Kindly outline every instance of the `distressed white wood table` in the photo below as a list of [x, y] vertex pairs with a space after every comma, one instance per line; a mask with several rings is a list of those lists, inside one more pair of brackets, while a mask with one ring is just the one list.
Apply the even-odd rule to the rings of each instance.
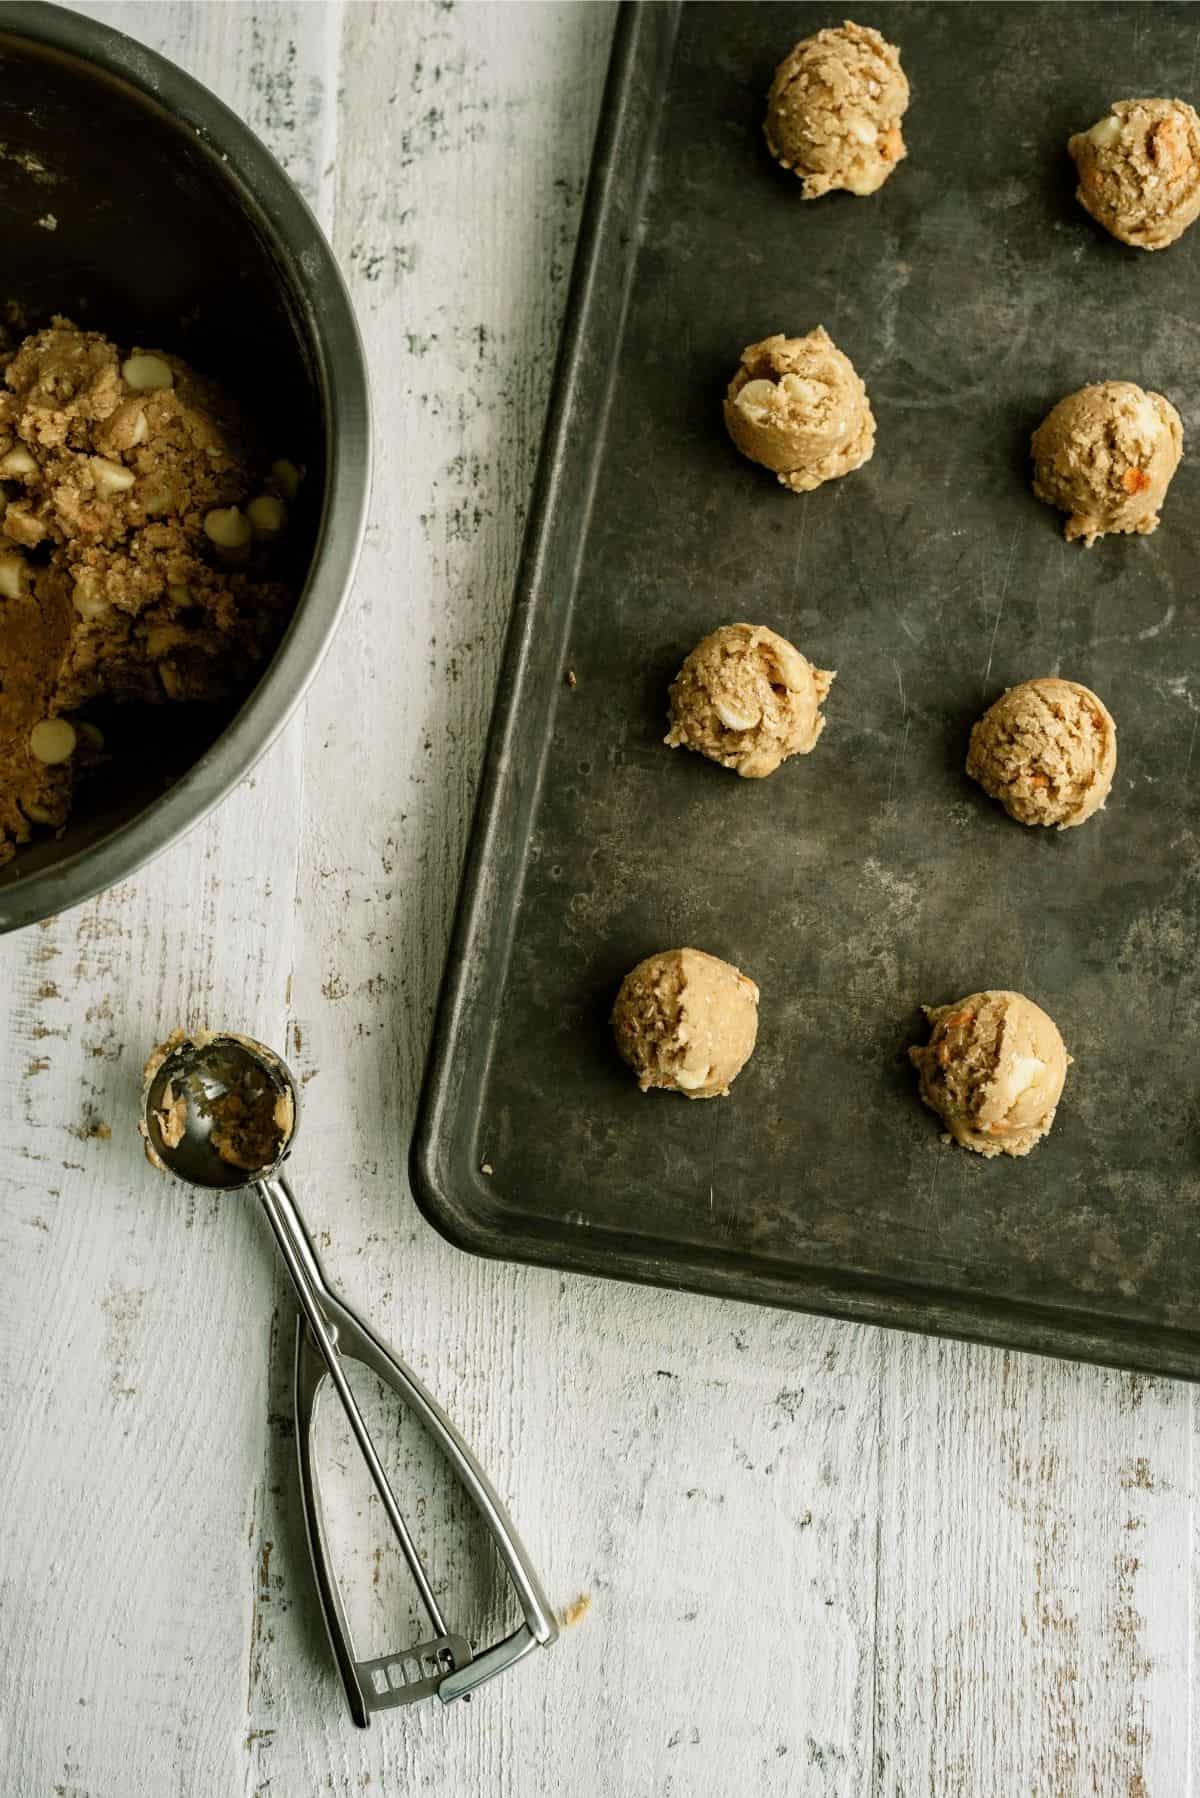
[[[224, 95], [268, 141], [317, 207], [352, 285], [374, 372], [378, 462], [373, 514], [353, 612], [298, 722], [221, 812], [138, 878], [64, 918], [0, 943], [0, 1397], [0, 1794], [7, 1798], [359, 1794], [878, 1794], [882, 1798], [1186, 1798], [1195, 1791], [1195, 1395], [1183, 1386], [471, 1260], [446, 1247], [411, 1206], [404, 1159], [534, 464], [613, 16], [609, 4], [114, 3], [88, 9], [172, 56]], [[334, 1279], [444, 1398], [507, 1496], [556, 1604], [592, 1603], [555, 1649], [451, 1712], [432, 1705], [352, 1729], [320, 1630], [297, 1504], [289, 1405], [292, 1307], [252, 1204], [193, 1202], [146, 1169], [131, 1129], [141, 1061], [156, 1037], [178, 1022], [233, 1024], [280, 1046], [305, 1077], [306, 1120], [296, 1179]], [[328, 1443], [338, 1529], [363, 1651], [398, 1647], [411, 1623], [406, 1585], [336, 1433]], [[376, 1423], [426, 1543], [452, 1616], [479, 1632], [498, 1625], [498, 1584], [462, 1572], [463, 1509], [382, 1409]]]

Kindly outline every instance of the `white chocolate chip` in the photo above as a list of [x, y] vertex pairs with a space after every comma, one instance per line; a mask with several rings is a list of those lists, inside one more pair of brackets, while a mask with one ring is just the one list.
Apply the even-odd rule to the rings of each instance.
[[288, 500], [294, 500], [299, 490], [302, 478], [300, 469], [293, 463], [287, 460], [277, 460], [272, 464], [271, 473], [284, 498]]
[[29, 748], [35, 759], [48, 766], [58, 765], [68, 760], [74, 752], [77, 744], [77, 735], [75, 729], [65, 718], [46, 718], [36, 724], [30, 733]]
[[820, 406], [825, 396], [825, 390], [821, 383], [811, 379], [807, 380], [791, 372], [782, 375], [779, 386], [792, 404], [813, 410]]
[[221, 554], [234, 557], [243, 555], [248, 550], [252, 537], [251, 525], [242, 511], [237, 506], [215, 509], [206, 514], [204, 521], [204, 530], [210, 541]]
[[675, 1081], [678, 1087], [685, 1091], [695, 1091], [705, 1084], [708, 1077], [708, 1071], [688, 1067], [682, 1063], [675, 1068]]
[[168, 363], [160, 357], [144, 353], [138, 353], [127, 359], [123, 365], [122, 372], [125, 381], [134, 391], [143, 392], [158, 391], [172, 388], [174, 384], [174, 374]]
[[877, 141], [878, 133], [874, 124], [867, 120], [860, 120], [852, 121], [850, 128], [850, 135], [863, 145], [871, 145]]
[[171, 623], [162, 623], [150, 626], [145, 637], [145, 648], [147, 656], [152, 660], [159, 659], [170, 651], [188, 640], [188, 634], [183, 628]]
[[0, 461], [0, 475], [8, 477], [26, 476], [36, 472], [37, 464], [34, 458], [23, 445], [18, 444], [8, 451]]
[[89, 460], [96, 491], [101, 498], [107, 498], [132, 488], [136, 479], [134, 472], [121, 464], [100, 456], [92, 456]]
[[30, 547], [38, 544], [49, 534], [40, 521], [27, 507], [13, 503], [8, 506], [4, 514], [3, 529], [8, 537], [23, 546]]
[[106, 422], [101, 439], [103, 448], [111, 452], [122, 453], [144, 442], [148, 434], [148, 426], [145, 414], [138, 401], [130, 399], [118, 406]]
[[1142, 393], [1134, 404], [1130, 414], [1131, 422], [1135, 432], [1142, 445], [1153, 451], [1163, 433], [1163, 422], [1155, 408], [1154, 402], [1150, 395]]
[[287, 521], [287, 512], [283, 501], [271, 494], [262, 494], [250, 501], [246, 508], [246, 515], [256, 537], [270, 540], [279, 536], [284, 529]]
[[757, 711], [753, 714], [748, 714], [718, 700], [715, 704], [715, 709], [719, 718], [726, 728], [739, 732], [751, 729], [759, 723], [761, 718], [761, 711]]
[[0, 554], [0, 598], [11, 599], [18, 599], [26, 589], [26, 571], [24, 559], [16, 553]]
[[772, 381], [764, 379], [755, 379], [748, 382], [741, 388], [736, 396], [736, 403], [746, 411], [770, 410], [774, 407], [776, 400], [776, 385]]
[[800, 692], [812, 679], [808, 662], [791, 644], [780, 642], [773, 646], [775, 667], [774, 672], [780, 683], [793, 692]]
[[73, 594], [73, 604], [78, 615], [86, 621], [93, 621], [105, 615], [109, 609], [108, 602], [104, 596], [97, 575], [85, 570], [77, 576]]
[[1040, 1083], [1047, 1071], [1047, 1064], [1037, 1057], [1019, 1056], [1014, 1058], [1005, 1087], [1005, 1096], [1010, 1106], [1029, 1090]]
[[139, 494], [139, 501], [143, 511], [147, 516], [158, 516], [172, 509], [172, 494], [162, 486], [151, 486]]
[[1115, 116], [1110, 114], [1098, 122], [1087, 134], [1090, 141], [1099, 149], [1108, 148], [1117, 142], [1121, 134], [1121, 123]]

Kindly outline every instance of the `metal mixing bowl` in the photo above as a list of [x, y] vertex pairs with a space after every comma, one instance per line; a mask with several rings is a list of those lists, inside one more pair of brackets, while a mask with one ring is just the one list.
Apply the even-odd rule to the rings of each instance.
[[118, 33], [55, 5], [0, 3], [0, 211], [5, 233], [0, 302], [17, 301], [38, 321], [57, 311], [115, 338], [169, 348], [218, 379], [247, 404], [276, 455], [306, 465], [306, 481], [293, 512], [291, 575], [302, 597], [274, 659], [236, 711], [180, 706], [114, 708], [103, 723], [111, 761], [82, 788], [63, 836], [29, 845], [0, 871], [0, 932], [41, 920], [126, 877], [195, 824], [233, 788], [279, 733], [318, 667], [346, 601], [364, 527], [370, 464], [369, 409], [364, 360], [347, 292], [318, 225], [286, 175], [249, 130], [212, 94], [173, 65]]

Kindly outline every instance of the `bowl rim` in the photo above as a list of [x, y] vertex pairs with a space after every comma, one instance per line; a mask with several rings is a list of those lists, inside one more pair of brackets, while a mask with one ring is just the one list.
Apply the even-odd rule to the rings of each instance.
[[0, 935], [68, 910], [132, 875], [194, 828], [240, 783], [281, 734], [314, 679], [347, 607], [366, 526], [372, 457], [370, 403], [364, 353], [348, 290], [322, 229], [291, 178], [252, 130], [207, 87], [166, 58], [111, 27], [47, 0], [11, 0], [0, 9], [0, 42], [22, 40], [96, 67], [195, 132], [219, 176], [231, 184], [269, 244], [301, 316], [307, 320], [326, 435], [326, 481], [310, 568], [288, 629], [261, 678], [212, 746], [159, 798], [112, 832], [53, 866], [0, 887]]

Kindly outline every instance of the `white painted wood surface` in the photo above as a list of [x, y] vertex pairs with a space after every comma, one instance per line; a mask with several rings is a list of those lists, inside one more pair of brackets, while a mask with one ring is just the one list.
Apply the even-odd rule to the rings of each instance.
[[[405, 1150], [465, 835], [557, 335], [612, 19], [609, 5], [108, 2], [88, 9], [174, 57], [229, 99], [285, 160], [329, 228], [359, 307], [376, 383], [378, 469], [372, 521], [353, 612], [299, 722], [216, 817], [135, 880], [43, 928], [1, 941], [0, 1135], [0, 1793], [5, 1798], [360, 1794], [877, 1794], [881, 1798], [1186, 1798], [1195, 1791], [1195, 1396], [1182, 1386], [474, 1261], [446, 1247], [416, 1215], [406, 1188]], [[315, 1609], [296, 1499], [288, 1405], [292, 1310], [251, 1207], [188, 1202], [144, 1168], [131, 1128], [140, 1061], [156, 1036], [177, 1022], [234, 1024], [281, 1045], [306, 1078], [306, 1120], [297, 1180], [334, 1278], [442, 1394], [508, 1499], [558, 1605], [590, 1593], [591, 1609], [554, 1650], [451, 1713], [427, 1706], [356, 1732], [346, 1719]], [[337, 1440], [329, 1443], [339, 1529], [365, 1649], [399, 1646], [410, 1623], [408, 1593]], [[402, 1431], [378, 1413], [391, 1464], [425, 1494], [413, 1509], [452, 1609], [475, 1630], [497, 1625], [497, 1585], [458, 1568], [463, 1513]]]

